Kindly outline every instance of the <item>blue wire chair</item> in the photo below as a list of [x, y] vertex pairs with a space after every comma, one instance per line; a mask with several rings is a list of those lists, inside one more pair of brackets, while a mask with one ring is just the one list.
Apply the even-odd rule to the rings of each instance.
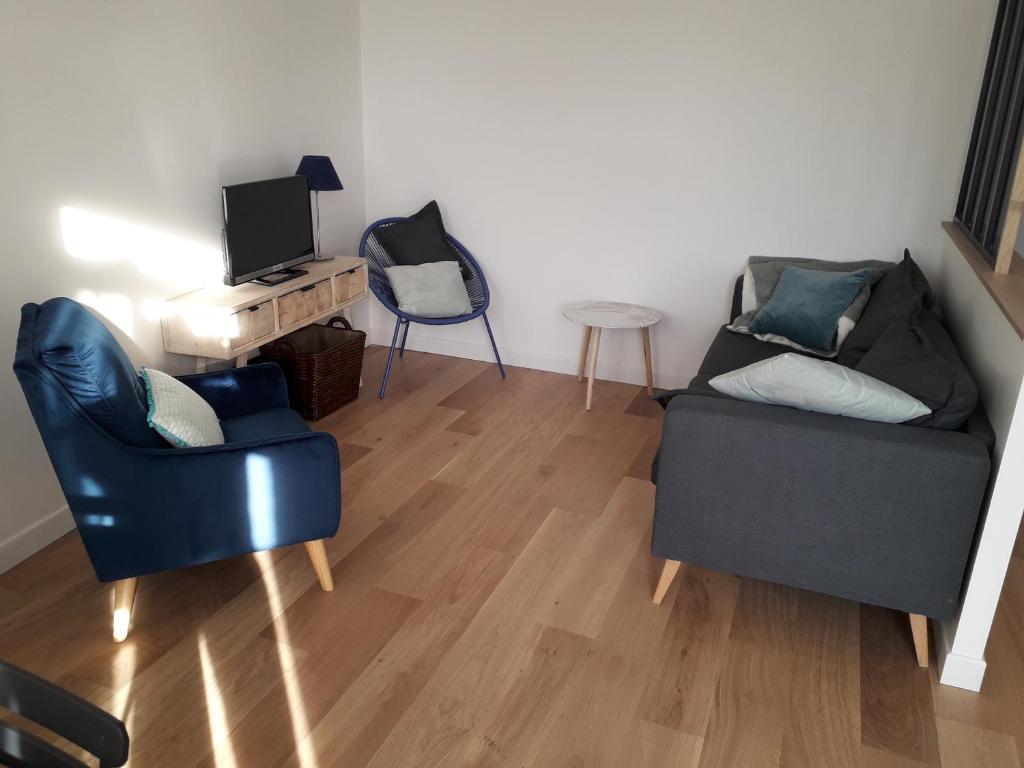
[[446, 325], [462, 323], [482, 316], [502, 379], [506, 375], [486, 313], [490, 300], [489, 289], [480, 265], [464, 246], [450, 234], [446, 234], [449, 243], [453, 246], [468, 274], [464, 281], [473, 311], [469, 314], [444, 318], [428, 318], [411, 315], [400, 310], [384, 269], [396, 264], [375, 236], [376, 231], [402, 221], [404, 217], [392, 217], [379, 220], [371, 224], [363, 234], [360, 244], [360, 256], [368, 261], [369, 288], [381, 303], [397, 318], [379, 395], [383, 399], [387, 385], [400, 330], [403, 331], [398, 357], [403, 357], [410, 324], [415, 323], [427, 325]]

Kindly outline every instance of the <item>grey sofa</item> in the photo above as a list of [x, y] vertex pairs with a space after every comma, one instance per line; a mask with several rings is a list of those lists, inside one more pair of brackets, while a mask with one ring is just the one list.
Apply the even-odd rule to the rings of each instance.
[[[910, 614], [919, 663], [927, 667], [927, 617], [946, 618], [955, 612], [990, 471], [991, 427], [979, 406], [959, 431], [880, 423], [737, 400], [719, 394], [706, 383], [711, 377], [792, 350], [721, 329], [712, 343], [697, 376], [687, 389], [666, 393], [662, 440], [652, 473], [657, 489], [651, 552], [666, 561], [654, 598], [660, 604], [681, 562], [689, 563], [904, 611]], [[739, 315], [739, 283], [731, 317]]]

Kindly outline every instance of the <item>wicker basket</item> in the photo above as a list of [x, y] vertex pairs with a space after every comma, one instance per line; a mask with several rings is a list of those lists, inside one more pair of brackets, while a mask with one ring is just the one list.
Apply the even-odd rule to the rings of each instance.
[[331, 318], [326, 325], [309, 325], [262, 347], [260, 357], [262, 361], [279, 363], [287, 379], [291, 407], [297, 411], [308, 421], [317, 421], [356, 399], [359, 393], [361, 372], [366, 335], [363, 331], [353, 330], [345, 318], [338, 316]]

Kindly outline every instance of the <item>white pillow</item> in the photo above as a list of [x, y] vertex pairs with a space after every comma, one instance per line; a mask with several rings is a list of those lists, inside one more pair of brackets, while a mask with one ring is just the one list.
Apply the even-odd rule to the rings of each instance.
[[743, 277], [741, 296], [741, 314], [750, 312], [754, 310], [758, 309], [754, 280], [752, 271], [748, 265]]
[[783, 354], [712, 378], [709, 383], [718, 392], [747, 401], [790, 406], [803, 410], [889, 423], [900, 423], [930, 414], [931, 410], [918, 400], [902, 391], [877, 379], [832, 362], [791, 353]]
[[452, 261], [441, 261], [414, 265], [407, 265], [388, 267], [384, 269], [397, 300], [399, 310], [410, 315], [428, 318], [453, 317], [469, 314], [473, 311], [458, 262]]
[[147, 423], [173, 446], [180, 448], [219, 445], [225, 442], [219, 421], [212, 407], [188, 386], [171, 376], [158, 370], [143, 367], [140, 372], [146, 388], [148, 404]]

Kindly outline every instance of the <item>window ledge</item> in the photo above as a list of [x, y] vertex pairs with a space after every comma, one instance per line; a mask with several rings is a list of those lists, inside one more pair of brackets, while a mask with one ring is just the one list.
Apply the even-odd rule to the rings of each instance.
[[943, 222], [944, 229], [1021, 339], [1024, 339], [1024, 261], [1019, 254], [1014, 254], [1009, 274], [996, 274], [987, 260], [963, 231], [960, 224], [954, 221]]

